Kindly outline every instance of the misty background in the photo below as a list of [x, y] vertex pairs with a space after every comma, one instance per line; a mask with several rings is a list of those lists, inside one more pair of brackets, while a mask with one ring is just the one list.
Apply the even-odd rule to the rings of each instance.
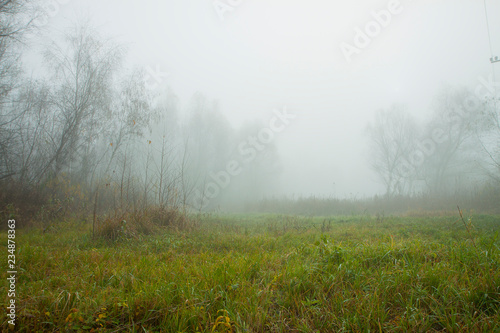
[[[360, 199], [380, 195], [415, 195], [423, 193], [452, 193], [466, 189], [478, 190], [498, 179], [498, 109], [496, 103], [499, 85], [483, 83], [497, 81], [500, 63], [492, 64], [489, 58], [500, 55], [500, 4], [496, 1], [358, 1], [351, 3], [280, 1], [122, 1], [66, 0], [41, 2], [37, 8], [38, 18], [20, 46], [23, 77], [32, 80], [48, 80], [57, 66], [48, 66], [47, 51], [56, 43], [63, 50], [69, 50], [62, 36], [87, 25], [90, 36], [116, 47], [109, 65], [116, 73], [106, 82], [121, 89], [117, 96], [130, 96], [129, 104], [111, 108], [107, 115], [116, 114], [103, 128], [117, 131], [87, 140], [87, 163], [79, 156], [68, 156], [56, 172], [44, 174], [48, 179], [60, 173], [80, 175], [81, 164], [100, 161], [86, 171], [84, 184], [111, 188], [114, 181], [123, 193], [124, 178], [143, 186], [136, 191], [163, 201], [162, 195], [206, 209], [268, 198], [302, 198], [307, 197]], [[445, 128], [452, 139], [445, 145], [437, 145], [411, 171], [401, 165], [436, 128]], [[269, 137], [269, 127], [278, 112], [292, 114], [282, 130], [274, 131], [268, 143], [252, 145], [248, 138]], [[463, 118], [453, 105], [462, 103], [471, 95], [481, 101]], [[118, 148], [119, 128], [130, 128], [128, 141]], [[382, 147], [387, 148], [385, 158], [401, 164], [391, 172], [383, 165], [384, 155]], [[357, 51], [345, 56], [346, 43]], [[367, 45], [359, 48], [359, 30]], [[391, 150], [401, 152], [409, 156], [395, 157]], [[126, 108], [140, 100], [146, 105]], [[113, 103], [122, 103], [127, 99], [118, 97]], [[367, 31], [369, 25], [381, 30]], [[453, 151], [445, 162], [442, 157]], [[40, 147], [40, 157], [47, 151]], [[48, 169], [58, 169], [48, 162]], [[480, 96], [474, 92], [482, 86]]]

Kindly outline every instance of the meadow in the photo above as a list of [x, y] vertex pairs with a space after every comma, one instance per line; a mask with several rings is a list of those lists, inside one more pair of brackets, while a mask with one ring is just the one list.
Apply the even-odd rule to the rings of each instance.
[[[467, 214], [461, 219], [458, 213], [435, 215], [305, 217], [269, 214], [200, 215], [191, 217], [190, 225], [183, 228], [165, 227], [132, 232], [131, 222], [122, 223], [112, 237], [104, 231], [94, 236], [91, 224], [77, 220], [54, 223], [48, 228], [23, 228], [16, 231], [18, 279], [17, 284], [17, 331], [24, 332], [348, 332], [500, 332], [500, 216]], [[7, 235], [3, 231], [0, 240], [2, 252], [7, 256]], [[4, 332], [10, 329], [4, 315], [1, 323]], [[7, 297], [3, 292], [2, 307], [7, 308]], [[2, 280], [6, 281], [6, 267], [2, 272]]]

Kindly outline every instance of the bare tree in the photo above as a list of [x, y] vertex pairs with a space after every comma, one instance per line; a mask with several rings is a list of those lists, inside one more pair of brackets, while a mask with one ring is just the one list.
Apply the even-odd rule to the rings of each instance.
[[421, 174], [427, 185], [428, 190], [434, 194], [449, 192], [464, 182], [466, 177], [472, 178], [478, 175], [484, 160], [480, 142], [476, 134], [481, 128], [480, 121], [484, 106], [483, 101], [477, 100], [475, 104], [470, 103], [473, 92], [466, 88], [455, 88], [447, 87], [436, 98], [432, 119], [426, 125], [427, 136], [431, 136], [432, 131], [440, 130], [442, 139], [436, 146], [432, 153], [426, 156], [426, 160], [421, 169]]
[[[20, 0], [0, 0], [0, 40], [5, 39], [20, 39], [22, 34], [30, 27], [30, 23], [34, 19], [28, 16], [33, 15], [33, 9], [28, 5], [34, 1]], [[26, 20], [26, 15], [29, 19]]]
[[483, 150], [487, 156], [483, 170], [484, 169], [489, 177], [498, 183], [500, 183], [500, 96], [493, 96], [484, 101], [480, 119], [478, 119], [477, 133]]
[[29, 21], [24, 18], [29, 14], [28, 1], [20, 0], [0, 0], [0, 152], [2, 157], [0, 161], [0, 180], [17, 174], [16, 168], [13, 164], [16, 145], [19, 133], [15, 130], [14, 126], [22, 115], [22, 113], [16, 106], [13, 100], [9, 98], [14, 89], [18, 86], [21, 70], [20, 53], [21, 55], [20, 46], [23, 34], [29, 26]]
[[412, 117], [404, 111], [403, 106], [393, 106], [391, 109], [379, 111], [376, 115], [374, 123], [368, 126], [369, 141], [371, 152], [371, 165], [373, 169], [378, 175], [386, 187], [386, 195], [389, 196], [408, 193], [412, 189], [413, 173], [407, 166], [409, 156], [415, 149], [418, 130], [416, 123]]
[[[219, 110], [216, 102], [211, 102], [202, 93], [196, 93], [191, 100], [191, 110], [186, 122], [183, 127], [184, 151], [184, 156], [181, 168], [184, 180], [183, 182], [185, 189], [193, 187], [195, 193], [205, 193], [205, 185], [212, 182], [210, 175], [225, 169], [227, 161], [229, 161], [232, 153], [235, 149], [234, 131], [231, 127], [228, 121]], [[216, 205], [217, 199], [213, 197], [210, 201], [210, 205]], [[199, 202], [192, 204], [195, 207], [199, 206]]]
[[28, 10], [27, 5], [27, 1], [19, 0], [0, 0], [0, 100], [13, 88], [13, 84], [20, 70], [19, 59], [20, 50], [16, 48], [20, 43], [23, 34], [29, 26], [29, 22], [24, 21], [25, 13]]
[[111, 148], [111, 153], [108, 157], [107, 164], [105, 172], [108, 172], [117, 154], [121, 151], [122, 147], [137, 138], [143, 137], [144, 131], [149, 128], [155, 114], [151, 99], [146, 89], [145, 85], [144, 74], [140, 71], [136, 70], [122, 81], [120, 90], [111, 111], [111, 116], [106, 129], [108, 143]]
[[111, 103], [113, 82], [113, 74], [121, 58], [121, 50], [109, 41], [104, 40], [88, 25], [82, 25], [71, 30], [64, 37], [64, 43], [52, 43], [46, 51], [45, 56], [46, 63], [51, 67], [53, 74], [52, 81], [54, 87], [51, 100], [54, 110], [53, 122], [54, 126], [49, 139], [51, 157], [40, 171], [41, 175], [49, 174], [56, 177], [67, 165], [78, 157], [86, 155], [85, 149], [91, 146], [97, 139], [106, 123], [106, 118], [110, 113], [109, 107]]
[[19, 99], [16, 104], [21, 116], [17, 120], [15, 126], [18, 139], [16, 159], [17, 159], [18, 177], [21, 183], [28, 184], [36, 184], [41, 180], [36, 178], [37, 172], [46, 162], [49, 157], [46, 151], [46, 141], [49, 137], [50, 122], [52, 110], [50, 103], [50, 89], [46, 83], [33, 81], [28, 83], [21, 91], [19, 95]]

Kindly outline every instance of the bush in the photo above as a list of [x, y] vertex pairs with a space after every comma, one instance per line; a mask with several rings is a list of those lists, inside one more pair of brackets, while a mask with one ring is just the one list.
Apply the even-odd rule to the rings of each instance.
[[141, 212], [126, 213], [119, 216], [111, 217], [107, 217], [101, 222], [97, 217], [94, 232], [94, 236], [107, 240], [114, 241], [122, 239], [134, 239], [142, 235], [150, 235], [158, 232], [163, 228], [171, 228], [177, 230], [193, 229], [196, 224], [187, 218], [186, 214], [177, 209], [169, 209], [152, 206]]
[[[8, 180], [0, 182], [0, 188], [3, 188], [0, 192], [0, 218], [4, 221], [11, 219], [16, 219], [16, 227], [24, 227], [32, 225], [34, 219], [44, 205], [47, 205], [47, 197], [40, 191], [37, 188], [25, 185], [13, 180]], [[0, 228], [5, 228], [6, 224], [2, 223]]]

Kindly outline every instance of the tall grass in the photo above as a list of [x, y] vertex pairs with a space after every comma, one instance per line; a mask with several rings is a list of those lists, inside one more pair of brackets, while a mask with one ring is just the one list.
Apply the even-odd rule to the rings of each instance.
[[[468, 331], [491, 332], [500, 330], [500, 218], [493, 216], [465, 216], [472, 229], [467, 229], [457, 216], [437, 217], [347, 216], [330, 218], [265, 215], [224, 215], [191, 217], [200, 224], [190, 229], [181, 229], [174, 225], [158, 226], [152, 234], [137, 233], [136, 237], [93, 238], [89, 223], [59, 223], [49, 232], [38, 229], [20, 231], [17, 236], [19, 265], [18, 298], [18, 330], [26, 332], [88, 331], [161, 332], [388, 332]], [[5, 248], [7, 238], [2, 234], [0, 245]], [[2, 327], [7, 330], [8, 324], [4, 317]], [[5, 296], [1, 306], [7, 306]]]

